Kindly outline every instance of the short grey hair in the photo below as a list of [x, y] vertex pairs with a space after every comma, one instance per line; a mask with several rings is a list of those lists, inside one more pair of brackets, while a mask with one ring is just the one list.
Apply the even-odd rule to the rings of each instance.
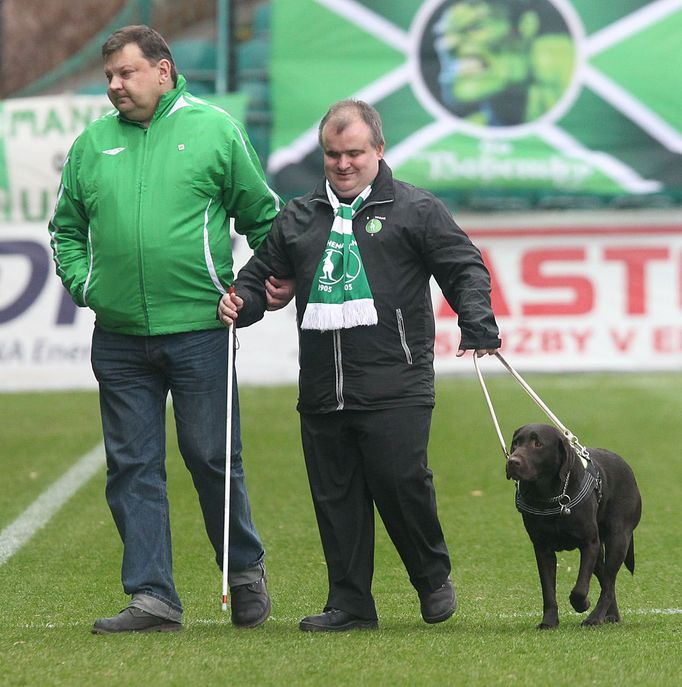
[[323, 146], [322, 135], [323, 129], [328, 123], [333, 122], [337, 134], [342, 133], [358, 115], [370, 129], [370, 138], [372, 146], [376, 147], [384, 143], [381, 117], [376, 109], [362, 100], [350, 99], [345, 99], [333, 103], [320, 122], [318, 130], [318, 139], [320, 146]]

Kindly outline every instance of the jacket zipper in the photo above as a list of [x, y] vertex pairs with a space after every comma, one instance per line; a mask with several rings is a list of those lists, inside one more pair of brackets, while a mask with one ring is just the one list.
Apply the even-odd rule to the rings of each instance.
[[[341, 348], [341, 334], [339, 329], [332, 332], [333, 339], [335, 370], [335, 388], [337, 403], [336, 410], [344, 410], [343, 384], [343, 362]], [[375, 205], [389, 203], [393, 200], [384, 200], [382, 201], [374, 201], [366, 204], [360, 207], [356, 214], [360, 213], [369, 207]], [[404, 338], [404, 332], [401, 332], [401, 339], [409, 364], [412, 364], [411, 354]], [[329, 205], [328, 200], [319, 197], [318, 200]], [[402, 322], [402, 315], [399, 310], [400, 316], [400, 322]]]
[[407, 363], [412, 366], [413, 362], [412, 355], [406, 340], [406, 336], [404, 320], [401, 309], [396, 309], [396, 313], [398, 329], [399, 334], [400, 338], [401, 344], [405, 353]]
[[145, 182], [146, 170], [146, 162], [148, 142], [149, 127], [143, 129], [143, 149], [141, 171], [138, 186], [137, 211], [138, 263], [140, 290], [142, 298], [142, 308], [145, 320], [145, 330], [149, 333], [149, 315], [147, 305], [145, 284], [144, 280], [143, 257], [142, 203], [143, 193], [143, 187]]
[[341, 344], [341, 333], [339, 329], [332, 332], [333, 338], [335, 369], [335, 387], [337, 402], [337, 406], [336, 410], [343, 410], [344, 406], [343, 389], [343, 374]]

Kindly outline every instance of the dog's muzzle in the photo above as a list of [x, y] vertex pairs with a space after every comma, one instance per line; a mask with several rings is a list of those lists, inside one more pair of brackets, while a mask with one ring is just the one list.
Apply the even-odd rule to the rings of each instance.
[[517, 480], [520, 478], [520, 474], [523, 464], [521, 459], [517, 456], [511, 455], [506, 463], [506, 479], [512, 479]]

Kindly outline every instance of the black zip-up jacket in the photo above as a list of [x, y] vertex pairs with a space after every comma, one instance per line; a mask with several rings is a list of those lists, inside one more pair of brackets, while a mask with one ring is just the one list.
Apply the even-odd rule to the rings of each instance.
[[299, 332], [300, 364], [298, 411], [309, 413], [321, 413], [344, 409], [357, 410], [380, 409], [408, 406], [433, 406], [435, 398], [433, 369], [435, 326], [429, 283], [432, 274], [458, 317], [462, 349], [499, 348], [500, 340], [490, 301], [490, 277], [477, 248], [455, 222], [443, 203], [426, 191], [394, 179], [389, 166], [382, 160], [369, 197], [353, 218], [353, 229], [378, 314], [378, 325], [324, 332], [299, 329], [315, 273], [328, 239], [334, 215], [326, 194], [324, 179], [313, 192], [289, 202], [276, 218], [269, 236], [238, 274], [235, 292], [246, 301], [239, 315], [239, 326], [245, 326], [262, 318], [266, 304], [264, 282], [269, 275], [296, 280], [296, 303]]

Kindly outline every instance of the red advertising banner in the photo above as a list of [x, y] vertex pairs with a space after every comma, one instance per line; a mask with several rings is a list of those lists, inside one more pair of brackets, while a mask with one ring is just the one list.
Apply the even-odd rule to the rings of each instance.
[[[672, 214], [655, 218], [647, 214], [626, 213], [613, 216], [612, 222], [594, 219], [583, 225], [557, 223], [557, 218], [534, 218], [530, 226], [497, 219], [494, 226], [477, 226], [474, 219], [467, 232], [482, 251], [492, 276], [494, 309], [501, 329], [504, 353], [521, 368], [551, 371], [597, 369], [611, 370], [673, 369], [682, 367], [682, 222]], [[438, 318], [436, 350], [439, 371], [453, 369], [459, 338], [455, 315], [437, 290], [434, 295]]]

